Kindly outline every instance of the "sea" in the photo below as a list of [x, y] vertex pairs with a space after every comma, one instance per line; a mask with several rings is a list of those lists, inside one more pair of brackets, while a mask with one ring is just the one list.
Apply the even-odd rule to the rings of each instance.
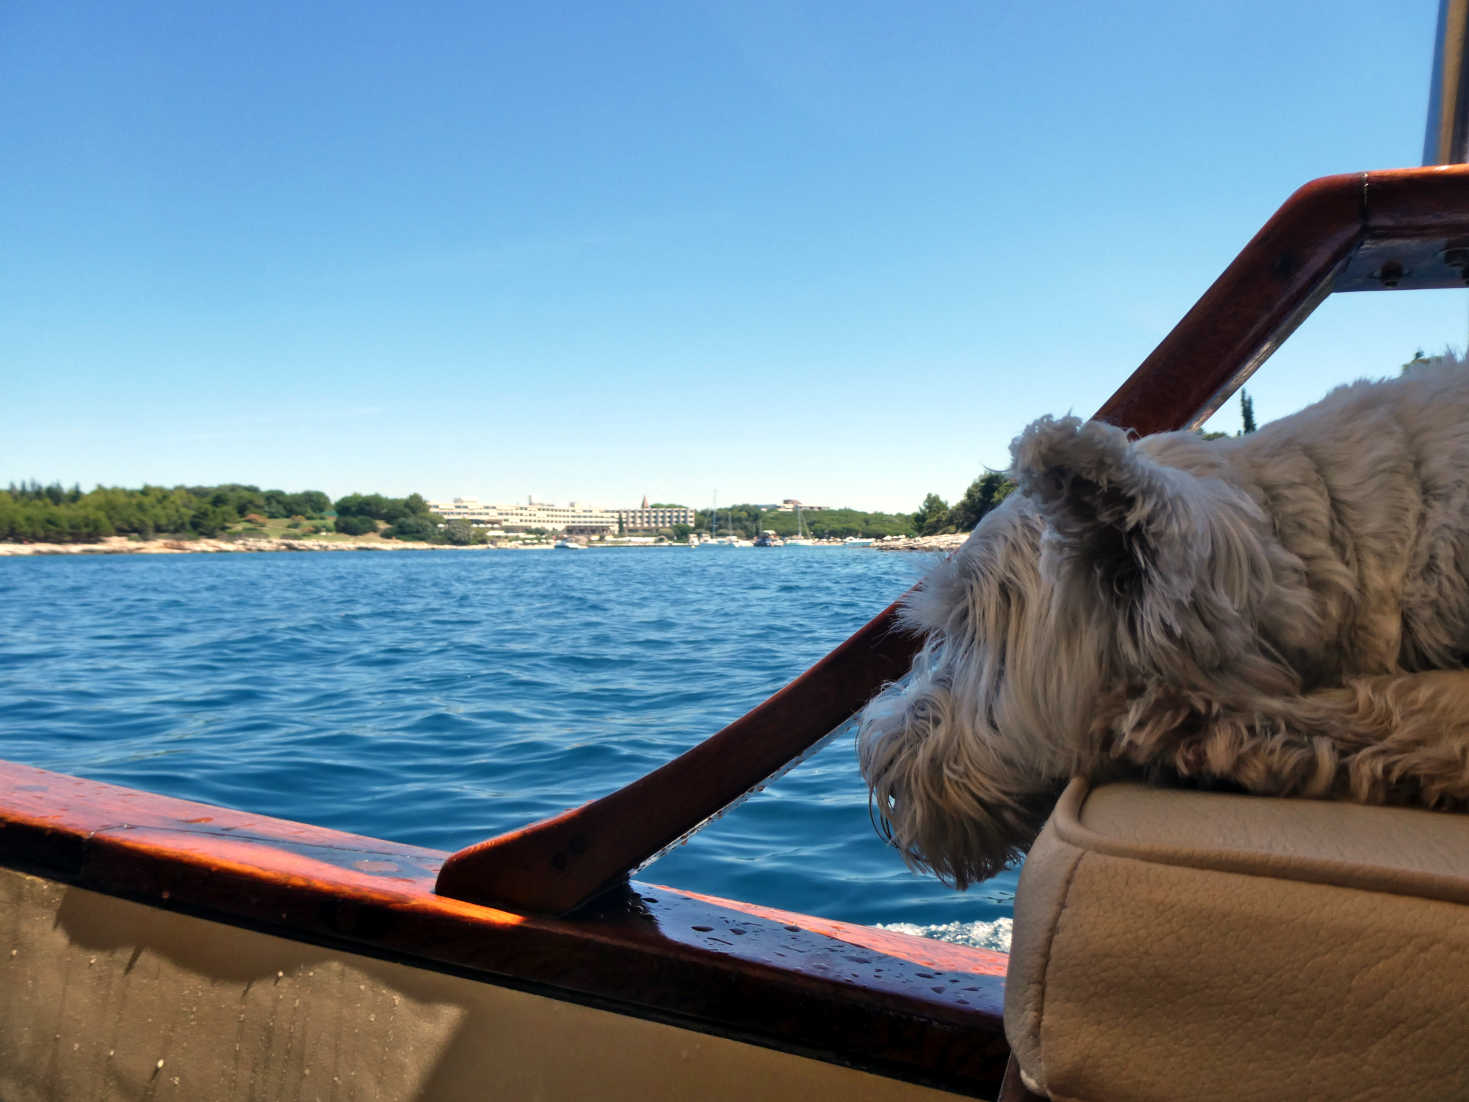
[[[795, 678], [918, 580], [931, 557], [854, 548], [647, 547], [551, 551], [475, 550], [0, 557], [0, 758], [144, 790], [451, 851], [597, 798], [653, 769], [738, 717]], [[961, 892], [910, 870], [874, 829], [849, 724], [805, 760], [636, 875], [639, 880], [990, 948], [1008, 949], [1015, 872]]]

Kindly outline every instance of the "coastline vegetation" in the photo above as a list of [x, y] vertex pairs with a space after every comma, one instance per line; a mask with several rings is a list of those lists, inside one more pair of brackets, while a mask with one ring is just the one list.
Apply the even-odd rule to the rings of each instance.
[[911, 519], [915, 534], [922, 536], [971, 531], [984, 515], [1001, 503], [1016, 488], [1016, 484], [1001, 472], [987, 471], [972, 482], [961, 499], [952, 506], [935, 493], [929, 493]]
[[[925, 536], [953, 533], [966, 533], [972, 530], [987, 513], [998, 505], [1017, 487], [1003, 472], [988, 470], [973, 481], [959, 501], [951, 506], [937, 494], [929, 493], [911, 518], [914, 535]], [[1244, 435], [1256, 431], [1253, 401], [1247, 390], [1240, 391], [1242, 427], [1235, 435]], [[1428, 358], [1419, 350], [1411, 362], [1402, 366], [1404, 371], [1418, 364], [1435, 362], [1443, 357]], [[1207, 440], [1230, 435], [1223, 432], [1203, 433]], [[1445, 357], [1453, 357], [1453, 350], [1446, 350]]]
[[[987, 471], [973, 481], [959, 501], [951, 506], [935, 493], [928, 494], [916, 513], [882, 513], [845, 508], [804, 510], [799, 518], [794, 511], [763, 510], [757, 505], [734, 505], [718, 509], [716, 536], [729, 535], [753, 538], [766, 529], [785, 539], [798, 534], [798, 528], [815, 539], [839, 539], [851, 537], [919, 536], [969, 532], [990, 511], [1015, 489], [1015, 484], [1000, 472]], [[711, 510], [697, 511], [695, 531], [710, 532]], [[689, 530], [682, 528], [675, 538], [683, 539]]]
[[193, 539], [239, 536], [299, 538], [375, 534], [380, 538], [466, 544], [485, 540], [465, 522], [443, 523], [416, 492], [404, 498], [351, 494], [334, 502], [322, 491], [289, 492], [240, 484], [209, 486], [145, 486], [139, 490], [100, 486], [90, 491], [31, 481], [0, 490], [0, 542], [90, 543], [112, 536]]
[[[421, 493], [398, 498], [356, 492], [333, 501], [322, 491], [290, 492], [244, 484], [127, 488], [99, 486], [90, 491], [32, 481], [0, 489], [0, 542], [39, 543], [92, 543], [108, 537], [198, 539], [244, 537], [341, 539], [374, 536], [379, 538], [464, 546], [487, 543], [488, 533], [462, 520], [447, 521], [431, 511]], [[798, 519], [804, 533], [818, 539], [937, 534], [968, 531], [1015, 487], [1002, 474], [986, 471], [952, 507], [936, 494], [928, 494], [916, 513], [888, 513], [842, 508], [805, 511]], [[716, 534], [753, 538], [767, 529], [784, 538], [799, 534], [797, 513], [738, 503], [718, 510], [698, 510], [694, 527], [678, 525], [661, 533], [675, 542], [684, 542], [692, 531], [710, 532], [712, 515], [717, 516]]]
[[[876, 537], [907, 534], [913, 531], [913, 514], [901, 513], [891, 514], [842, 508], [813, 510], [802, 513], [800, 520], [806, 534], [818, 538], [844, 538], [848, 536]], [[717, 512], [717, 536], [732, 535], [753, 539], [762, 531], [769, 530], [784, 538], [797, 535], [797, 515], [792, 511], [762, 510], [757, 504], [736, 505], [720, 507]], [[711, 510], [696, 511], [695, 531], [710, 532]]]

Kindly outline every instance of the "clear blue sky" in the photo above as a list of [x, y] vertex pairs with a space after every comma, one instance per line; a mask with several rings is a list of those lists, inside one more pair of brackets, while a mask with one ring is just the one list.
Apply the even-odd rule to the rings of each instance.
[[[601, 503], [801, 500], [910, 511], [932, 490], [952, 500], [984, 466], [1005, 466], [1012, 435], [1040, 413], [1091, 412], [1159, 340], [1289, 192], [1313, 176], [1420, 161], [1436, 9], [1434, 0], [1080, 3], [711, 2], [486, 4], [9, 2], [0, 8], [0, 484], [13, 479], [110, 484], [248, 482], [270, 487]], [[1333, 298], [1250, 385], [1261, 421], [1292, 411], [1347, 378], [1394, 372], [1415, 350], [1465, 346], [1469, 293], [1442, 291]], [[1215, 421], [1238, 427], [1234, 402]]]

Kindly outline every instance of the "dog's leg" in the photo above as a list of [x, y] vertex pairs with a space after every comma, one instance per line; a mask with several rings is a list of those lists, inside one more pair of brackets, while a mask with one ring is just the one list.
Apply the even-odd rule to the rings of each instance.
[[1256, 794], [1351, 798], [1366, 803], [1417, 804], [1432, 807], [1469, 807], [1469, 670], [1358, 677], [1339, 688], [1320, 690], [1298, 697], [1256, 699], [1247, 706], [1226, 707], [1207, 697], [1166, 689], [1139, 694], [1111, 735], [1110, 758], [1156, 778], [1237, 785]]
[[1340, 689], [1321, 691], [1306, 698], [1309, 705], [1323, 707], [1341, 735], [1341, 794], [1369, 803], [1412, 803], [1432, 807], [1469, 807], [1469, 670], [1438, 671], [1357, 678]]
[[1236, 786], [1259, 795], [1328, 796], [1339, 786], [1343, 757], [1361, 748], [1366, 739], [1328, 715], [1339, 702], [1297, 696], [1242, 698], [1229, 705], [1207, 694], [1156, 685], [1130, 695], [1124, 708], [1097, 733], [1106, 757], [1126, 771], [1160, 782]]

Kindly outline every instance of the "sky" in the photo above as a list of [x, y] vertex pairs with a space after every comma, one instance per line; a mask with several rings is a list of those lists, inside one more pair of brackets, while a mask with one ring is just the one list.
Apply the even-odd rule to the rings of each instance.
[[[802, 502], [910, 512], [932, 491], [952, 502], [983, 469], [1007, 466], [1009, 441], [1037, 415], [1093, 412], [1171, 328], [1272, 212], [1302, 183], [1324, 174], [1420, 163], [1437, 7], [1435, 0], [1044, 3], [701, 0], [556, 3], [104, 3], [9, 0], [0, 13], [0, 480], [92, 485], [251, 483], [268, 488], [599, 504]], [[1393, 373], [1419, 349], [1434, 353], [1469, 341], [1469, 291], [1333, 295], [1248, 385], [1261, 423], [1301, 408], [1344, 380]], [[1240, 426], [1233, 400], [1210, 427]]]

